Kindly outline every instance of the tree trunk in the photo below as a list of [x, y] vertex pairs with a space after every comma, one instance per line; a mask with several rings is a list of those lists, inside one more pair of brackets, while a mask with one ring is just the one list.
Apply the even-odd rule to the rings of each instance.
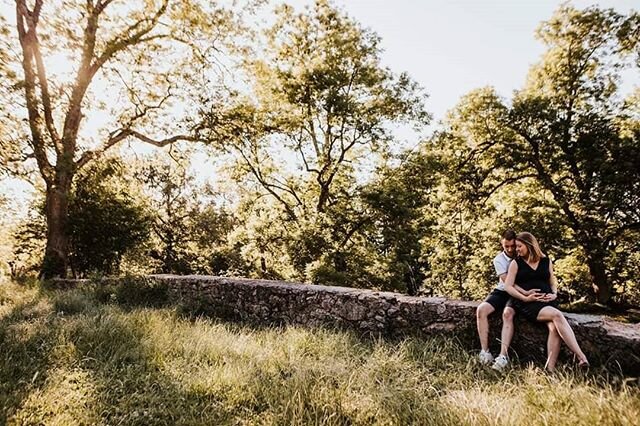
[[589, 268], [591, 279], [597, 302], [605, 305], [609, 303], [612, 295], [612, 285], [606, 274], [605, 265], [602, 257], [597, 255], [588, 255], [587, 263]]
[[40, 277], [46, 279], [57, 277], [66, 277], [68, 266], [69, 239], [67, 233], [67, 226], [70, 186], [70, 181], [47, 186], [46, 195], [47, 240], [44, 259], [41, 268]]
[[329, 198], [329, 190], [328, 186], [321, 185], [320, 192], [318, 200], [316, 207], [316, 211], [319, 213], [323, 213], [325, 210], [325, 208]]
[[592, 287], [597, 302], [606, 305], [611, 302], [612, 290], [612, 281], [607, 275], [605, 260], [608, 251], [604, 242], [598, 235], [598, 227], [584, 220], [581, 225], [582, 229], [573, 228], [576, 232], [577, 242], [581, 245], [585, 253], [587, 265], [589, 269]]

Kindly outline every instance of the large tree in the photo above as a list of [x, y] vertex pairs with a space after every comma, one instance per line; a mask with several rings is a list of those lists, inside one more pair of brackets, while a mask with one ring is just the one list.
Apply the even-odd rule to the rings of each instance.
[[612, 295], [613, 284], [610, 258], [619, 243], [640, 230], [640, 137], [637, 112], [637, 96], [623, 100], [620, 95], [621, 69], [639, 70], [629, 59], [629, 54], [638, 54], [639, 15], [635, 13], [625, 16], [612, 11], [595, 8], [580, 10], [564, 5], [539, 29], [538, 36], [549, 47], [541, 61], [531, 69], [526, 86], [516, 94], [509, 105], [491, 89], [477, 90], [465, 97], [451, 115], [448, 128], [441, 138], [442, 142], [457, 145], [456, 172], [478, 196], [487, 197], [506, 185], [532, 178], [551, 195], [572, 232], [571, 236], [583, 251], [597, 299], [601, 303], [608, 303]]
[[375, 180], [364, 187], [361, 196], [365, 208], [360, 221], [363, 225], [361, 232], [369, 244], [365, 246], [367, 251], [372, 252], [370, 256], [378, 254], [376, 273], [378, 281], [387, 281], [377, 283], [379, 287], [386, 289], [401, 290], [413, 295], [417, 294], [431, 268], [432, 259], [423, 252], [423, 241], [433, 236], [431, 232], [437, 219], [437, 207], [432, 204], [436, 199], [434, 195], [438, 183], [439, 165], [434, 156], [421, 153], [405, 152], [399, 166], [382, 168], [378, 172]]
[[[250, 210], [261, 216], [260, 221], [249, 218], [245, 221], [256, 228], [251, 232], [264, 276], [280, 276], [270, 267], [288, 257], [297, 274], [282, 273], [286, 266], [279, 267], [280, 273], [289, 278], [306, 279], [312, 263], [323, 268], [329, 264], [337, 276], [362, 265], [353, 245], [353, 239], [363, 226], [363, 204], [358, 202], [358, 178], [363, 179], [397, 142], [391, 128], [402, 124], [423, 126], [429, 118], [424, 110], [422, 90], [404, 73], [394, 73], [382, 64], [379, 37], [327, 1], [319, 0], [301, 12], [285, 5], [276, 8], [276, 23], [264, 34], [260, 51], [246, 59], [246, 72], [253, 85], [251, 93], [238, 96], [232, 108], [216, 105], [203, 112], [202, 137], [210, 140], [213, 146], [221, 147], [237, 160], [234, 174], [257, 202]], [[333, 283], [354, 283], [353, 276]]]
[[[15, 27], [20, 55], [20, 68], [18, 86], [22, 91], [22, 102], [17, 104], [26, 109], [13, 108], [16, 140], [28, 140], [28, 145], [21, 149], [23, 159], [33, 158], [46, 189], [47, 245], [42, 270], [43, 277], [63, 276], [67, 273], [69, 243], [66, 227], [72, 181], [79, 169], [100, 157], [102, 153], [127, 139], [134, 139], [157, 146], [163, 146], [181, 140], [194, 140], [179, 124], [183, 118], [176, 112], [182, 109], [186, 116], [189, 112], [184, 102], [198, 77], [212, 78], [205, 65], [213, 52], [218, 53], [221, 44], [213, 44], [238, 26], [231, 22], [229, 14], [215, 6], [207, 7], [200, 2], [185, 1], [153, 0], [119, 3], [107, 0], [69, 1], [15, 0]], [[20, 115], [25, 109], [28, 129], [19, 129]], [[21, 130], [29, 135], [22, 138]]]
[[[232, 108], [221, 109], [216, 106], [204, 112], [203, 135], [214, 143], [224, 142], [223, 147], [240, 158], [239, 166], [281, 205], [292, 220], [307, 211], [323, 212], [339, 198], [336, 182], [358, 171], [364, 163], [371, 165], [376, 154], [386, 154], [389, 145], [395, 142], [390, 125], [406, 124], [424, 126], [430, 118], [424, 109], [422, 90], [406, 73], [396, 74], [381, 64], [380, 38], [326, 0], [318, 0], [301, 14], [285, 4], [276, 10], [277, 22], [267, 31], [264, 51], [247, 59], [247, 72], [254, 82], [253, 92]], [[279, 156], [284, 159], [284, 164], [274, 164], [273, 159]], [[293, 182], [289, 179], [292, 175], [304, 177]]]

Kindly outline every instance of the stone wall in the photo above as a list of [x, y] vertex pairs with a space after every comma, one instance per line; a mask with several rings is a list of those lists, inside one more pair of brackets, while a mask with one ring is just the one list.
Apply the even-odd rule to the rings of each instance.
[[[170, 301], [193, 311], [228, 320], [265, 324], [296, 324], [308, 326], [325, 326], [353, 330], [370, 335], [382, 335], [393, 338], [411, 335], [428, 336], [440, 334], [454, 337], [471, 350], [479, 348], [475, 320], [475, 309], [478, 303], [435, 298], [413, 297], [394, 293], [273, 281], [201, 276], [153, 275], [145, 279], [167, 287]], [[635, 376], [640, 375], [640, 324], [623, 324], [600, 316], [566, 314], [580, 344], [594, 366], [603, 365], [612, 370]], [[543, 364], [545, 356], [547, 329], [544, 324], [533, 324], [517, 319], [515, 335], [510, 356], [525, 361], [531, 360]], [[499, 348], [500, 318], [493, 318], [491, 324], [491, 339], [494, 352]], [[66, 281], [58, 284], [63, 287], [79, 283]], [[571, 362], [565, 347], [562, 359]]]

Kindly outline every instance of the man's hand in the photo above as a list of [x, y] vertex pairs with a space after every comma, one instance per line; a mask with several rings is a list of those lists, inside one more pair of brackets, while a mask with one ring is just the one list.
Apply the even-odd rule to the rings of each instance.
[[524, 290], [522, 291], [525, 296], [527, 296], [541, 292], [540, 291], [540, 289], [533, 289], [529, 290]]

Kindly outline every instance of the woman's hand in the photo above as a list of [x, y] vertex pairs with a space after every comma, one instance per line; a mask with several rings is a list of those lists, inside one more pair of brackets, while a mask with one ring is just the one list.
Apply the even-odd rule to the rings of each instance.
[[525, 296], [524, 301], [527, 302], [544, 301], [545, 294], [539, 292], [539, 290], [531, 290], [529, 294]]
[[555, 293], [548, 293], [543, 295], [544, 297], [543, 301], [548, 302], [549, 302], [553, 301], [557, 299], [557, 294]]
[[526, 296], [533, 295], [531, 294], [539, 293], [540, 291], [540, 289], [531, 289], [529, 290], [523, 290], [522, 293]]

